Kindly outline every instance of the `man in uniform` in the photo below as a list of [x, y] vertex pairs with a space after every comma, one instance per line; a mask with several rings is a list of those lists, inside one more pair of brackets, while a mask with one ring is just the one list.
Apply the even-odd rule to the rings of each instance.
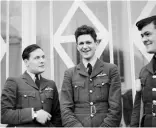
[[15, 127], [54, 127], [61, 126], [61, 122], [60, 105], [59, 101], [58, 92], [54, 81], [45, 79], [41, 75], [41, 73], [45, 71], [45, 56], [43, 51], [38, 45], [34, 44], [30, 45], [24, 49], [22, 56], [23, 59], [27, 69], [24, 73], [24, 74], [19, 77], [9, 77], [6, 81], [4, 88], [2, 92], [1, 103], [1, 123], [5, 124], [9, 124], [7, 125], [11, 127], [17, 126]]
[[[131, 126], [134, 127], [139, 127], [139, 125], [142, 127], [156, 127], [156, 16], [152, 16], [150, 17], [149, 17], [142, 19], [136, 23], [136, 25], [141, 33], [142, 40], [146, 48], [147, 52], [154, 55], [151, 61], [145, 66], [141, 69], [139, 77], [141, 84], [138, 84], [136, 87], [136, 93], [134, 105], [131, 120]], [[141, 106], [141, 99], [143, 102], [143, 114], [140, 114]], [[143, 116], [140, 123], [140, 115], [144, 115]]]
[[96, 49], [98, 44], [97, 41], [97, 36], [95, 31], [91, 26], [83, 25], [76, 30], [75, 35], [76, 40], [77, 44], [77, 48], [80, 53], [82, 57], [82, 62], [74, 67], [71, 68], [65, 71], [63, 83], [61, 91], [61, 101], [60, 99], [61, 106], [61, 110], [62, 120], [63, 126], [68, 127], [119, 127], [120, 122], [122, 113], [121, 112], [122, 107], [121, 104], [121, 86], [119, 73], [116, 65], [104, 62], [98, 59], [95, 54]]

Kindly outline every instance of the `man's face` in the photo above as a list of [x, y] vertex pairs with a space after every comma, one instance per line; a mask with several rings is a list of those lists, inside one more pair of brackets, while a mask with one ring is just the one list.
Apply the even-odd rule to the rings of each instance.
[[145, 46], [148, 53], [156, 53], [156, 29], [153, 23], [151, 23], [142, 28], [141, 32], [142, 40]]
[[89, 60], [88, 61], [92, 59], [92, 58], [95, 54], [95, 53], [97, 46], [97, 42], [95, 42], [93, 38], [88, 34], [84, 34], [86, 35], [80, 35], [77, 40], [77, 48], [81, 55], [83, 59]]
[[28, 60], [26, 58], [24, 61], [27, 67], [27, 70], [32, 73], [37, 74], [39, 74], [45, 71], [45, 56], [44, 52], [40, 49], [38, 49], [34, 50], [34, 51], [30, 53], [30, 56]]

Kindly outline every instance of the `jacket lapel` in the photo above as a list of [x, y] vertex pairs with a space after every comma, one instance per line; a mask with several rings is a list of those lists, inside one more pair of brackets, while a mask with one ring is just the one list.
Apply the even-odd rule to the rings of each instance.
[[154, 74], [153, 67], [154, 59], [154, 55], [153, 57], [150, 62], [150, 63], [147, 64], [146, 69], [153, 74]]
[[26, 83], [31, 86], [37, 89], [39, 89], [33, 80], [27, 72], [25, 71], [23, 75], [22, 74], [22, 78], [25, 82]]
[[42, 90], [48, 86], [48, 81], [41, 76], [40, 79], [40, 90]]
[[103, 71], [104, 64], [103, 63], [101, 60], [97, 59], [97, 60], [94, 66], [91, 76], [91, 78], [94, 77]]
[[77, 65], [77, 69], [78, 73], [84, 76], [88, 76], [88, 74], [85, 67], [83, 63], [81, 61], [81, 63]]

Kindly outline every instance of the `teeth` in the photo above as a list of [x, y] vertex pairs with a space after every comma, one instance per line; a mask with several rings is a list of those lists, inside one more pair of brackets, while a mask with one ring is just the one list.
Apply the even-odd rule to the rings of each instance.
[[145, 43], [145, 45], [149, 45], [153, 43]]
[[151, 43], [147, 44], [145, 45], [150, 45]]

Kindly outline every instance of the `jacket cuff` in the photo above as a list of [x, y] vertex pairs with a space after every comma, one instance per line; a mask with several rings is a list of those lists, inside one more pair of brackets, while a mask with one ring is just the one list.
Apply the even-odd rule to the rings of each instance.
[[19, 111], [20, 115], [19, 113], [20, 117], [21, 118], [19, 118], [21, 123], [27, 123], [33, 121], [32, 116], [32, 108], [25, 108], [23, 109], [22, 109]]
[[81, 123], [76, 123], [76, 124], [71, 127], [83, 127]]
[[106, 127], [110, 127], [110, 126], [103, 122], [100, 126], [101, 127], [105, 128]]

